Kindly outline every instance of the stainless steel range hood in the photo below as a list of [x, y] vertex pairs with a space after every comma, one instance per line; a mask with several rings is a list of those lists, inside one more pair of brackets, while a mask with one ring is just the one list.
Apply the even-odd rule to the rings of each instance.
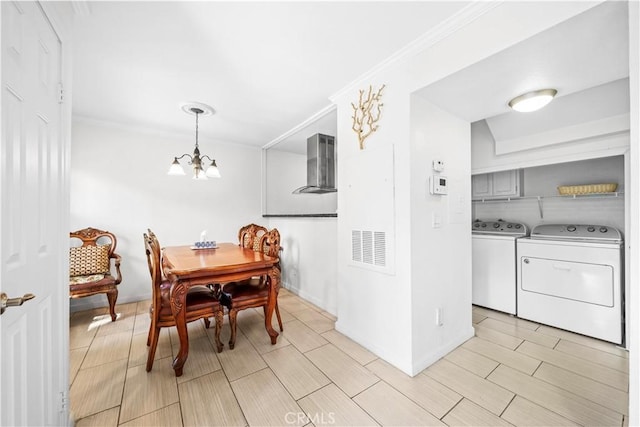
[[307, 139], [307, 185], [294, 190], [292, 194], [321, 194], [338, 191], [335, 187], [335, 137], [318, 133], [312, 136]]

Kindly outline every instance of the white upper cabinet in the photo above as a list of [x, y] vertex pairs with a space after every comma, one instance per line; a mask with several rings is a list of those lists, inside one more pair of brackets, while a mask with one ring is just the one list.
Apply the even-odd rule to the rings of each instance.
[[519, 169], [476, 175], [472, 175], [472, 199], [502, 198], [513, 197], [521, 197], [523, 194], [523, 171]]

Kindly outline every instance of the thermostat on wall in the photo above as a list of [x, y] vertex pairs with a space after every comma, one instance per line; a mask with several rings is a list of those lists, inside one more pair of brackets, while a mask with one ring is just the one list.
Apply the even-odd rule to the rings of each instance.
[[436, 195], [445, 195], [448, 193], [447, 178], [441, 175], [431, 175], [430, 178], [430, 193]]

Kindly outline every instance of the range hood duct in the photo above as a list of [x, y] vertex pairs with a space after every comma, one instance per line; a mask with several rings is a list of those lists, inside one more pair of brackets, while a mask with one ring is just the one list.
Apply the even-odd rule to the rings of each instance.
[[312, 136], [307, 139], [307, 185], [294, 190], [291, 194], [322, 194], [338, 191], [335, 187], [335, 137], [318, 133]]

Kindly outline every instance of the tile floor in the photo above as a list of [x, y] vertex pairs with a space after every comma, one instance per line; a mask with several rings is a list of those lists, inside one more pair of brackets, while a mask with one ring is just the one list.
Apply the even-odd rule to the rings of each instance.
[[[152, 373], [145, 372], [147, 331], [149, 326], [148, 301], [117, 306], [120, 318], [112, 324], [105, 309], [73, 313], [70, 324], [71, 407], [78, 426], [239, 426], [334, 425], [338, 426], [401, 425], [471, 425], [475, 426], [530, 425], [546, 426], [559, 425], [625, 426], [628, 403], [628, 356], [626, 351], [610, 344], [477, 307], [472, 308], [476, 336], [415, 377], [409, 377], [333, 329], [334, 317], [283, 289], [279, 300], [285, 331], [273, 347], [264, 329], [261, 310], [244, 310], [239, 316], [239, 331], [235, 350], [215, 353], [212, 343], [213, 328], [207, 331], [201, 321], [189, 324], [190, 352], [182, 377], [176, 378], [171, 367], [172, 356], [176, 353], [177, 335], [169, 328], [163, 329]], [[228, 328], [223, 327], [223, 342], [228, 341]]]

